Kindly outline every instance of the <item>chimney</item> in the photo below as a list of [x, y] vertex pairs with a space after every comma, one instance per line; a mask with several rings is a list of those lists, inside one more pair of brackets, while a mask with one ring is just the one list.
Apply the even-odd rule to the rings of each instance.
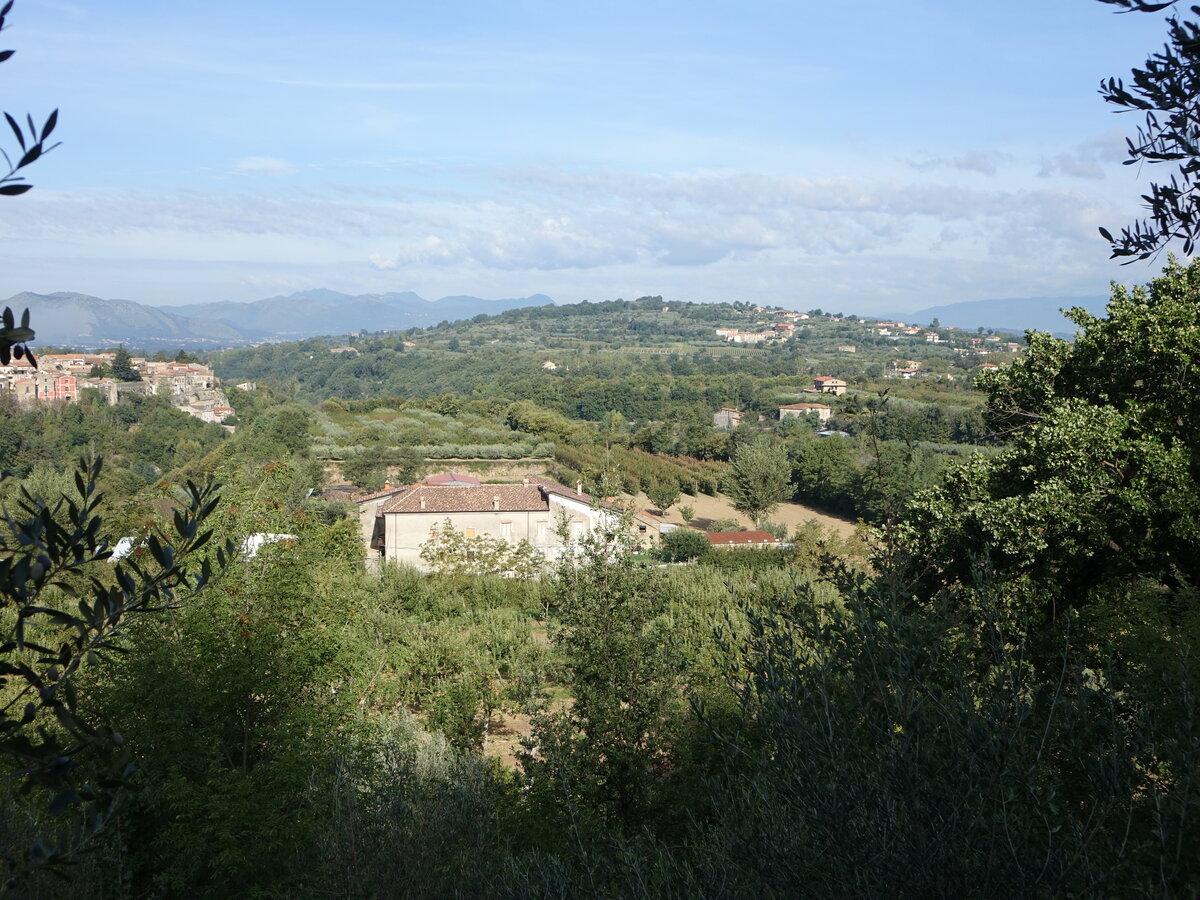
[[530, 485], [530, 481], [528, 476], [524, 476], [522, 480], [522, 484], [526, 486]]
[[419, 499], [420, 510], [426, 510], [426, 499], [423, 495]]
[[583, 494], [582, 488], [583, 486], [581, 481], [577, 481], [575, 488], [578, 494]]
[[500, 507], [500, 498], [498, 495], [494, 495], [492, 499], [492, 505], [493, 511], [499, 511]]

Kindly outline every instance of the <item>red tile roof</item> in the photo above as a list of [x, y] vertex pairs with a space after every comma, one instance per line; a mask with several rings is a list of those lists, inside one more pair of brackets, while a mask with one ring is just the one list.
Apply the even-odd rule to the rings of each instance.
[[380, 513], [461, 512], [475, 512], [498, 511], [510, 512], [525, 511], [549, 511], [548, 494], [538, 485], [508, 484], [468, 486], [441, 486], [417, 485], [410, 491], [396, 496], [386, 502], [380, 509]]
[[477, 485], [481, 484], [481, 480], [472, 476], [458, 473], [451, 472], [430, 475], [425, 479], [425, 483], [429, 485], [446, 485], [450, 484], [467, 485]]

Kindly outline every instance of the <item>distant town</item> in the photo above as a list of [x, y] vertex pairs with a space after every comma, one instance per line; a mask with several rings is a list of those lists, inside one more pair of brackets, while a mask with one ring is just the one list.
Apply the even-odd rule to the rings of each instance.
[[0, 367], [0, 390], [14, 395], [19, 404], [25, 407], [59, 401], [78, 402], [85, 390], [94, 389], [110, 404], [118, 403], [126, 395], [156, 395], [168, 397], [174, 407], [206, 422], [222, 424], [233, 415], [233, 410], [211, 368], [198, 362], [166, 359], [148, 360], [118, 350], [114, 352], [41, 355], [37, 367], [17, 364]]

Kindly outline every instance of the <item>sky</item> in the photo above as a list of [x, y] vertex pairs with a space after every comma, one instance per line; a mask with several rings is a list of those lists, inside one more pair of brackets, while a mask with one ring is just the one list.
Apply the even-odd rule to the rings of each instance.
[[494, 298], [546, 293], [560, 303], [660, 295], [672, 300], [740, 300], [868, 314], [891, 314], [951, 302], [1008, 297], [1106, 295], [1110, 281], [1147, 281], [1162, 264], [1117, 265], [1096, 230], [1131, 223], [1156, 167], [1123, 166], [1125, 138], [1139, 122], [1106, 106], [1097, 93], [1101, 78], [1126, 75], [1164, 42], [1163, 15], [1119, 15], [1095, 0], [834, 0], [561, 3], [526, 0], [420, 3], [379, 0], [164, 3], [159, 0], [15, 0], [0, 46], [18, 52], [0, 67], [0, 109], [41, 120], [58, 107], [60, 146], [29, 170], [32, 192], [0, 201], [0, 293], [71, 291], [158, 305], [261, 298], [321, 287], [353, 294], [411, 290], [430, 299], [455, 293]]

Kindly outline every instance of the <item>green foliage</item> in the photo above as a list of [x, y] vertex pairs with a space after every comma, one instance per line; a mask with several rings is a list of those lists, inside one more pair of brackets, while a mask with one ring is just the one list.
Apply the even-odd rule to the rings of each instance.
[[836, 437], [813, 437], [791, 443], [789, 449], [791, 458], [792, 474], [797, 500], [832, 512], [851, 513], [855, 510], [851, 498], [851, 486], [857, 470], [855, 445], [850, 441]]
[[647, 496], [663, 514], [680, 499], [680, 490], [678, 484], [669, 482], [658, 482], [648, 486], [646, 490]]
[[388, 448], [381, 445], [373, 445], [360, 452], [346, 457], [341, 464], [341, 470], [344, 476], [361, 489], [368, 491], [379, 490], [389, 478], [398, 484], [410, 483], [420, 479], [423, 469], [422, 459], [414, 450], [407, 448]]
[[[1161, 51], [1155, 52], [1147, 61], [1144, 69], [1134, 69], [1130, 89], [1122, 80], [1111, 78], [1101, 82], [1101, 96], [1120, 110], [1144, 112], [1146, 117], [1136, 136], [1127, 140], [1128, 156], [1126, 163], [1179, 163], [1178, 173], [1168, 183], [1154, 183], [1143, 197], [1149, 217], [1121, 230], [1117, 239], [1104, 227], [1099, 232], [1111, 244], [1113, 258], [1126, 258], [1127, 262], [1155, 257], [1172, 239], [1182, 239], [1184, 255], [1191, 256], [1200, 227], [1200, 185], [1196, 184], [1197, 149], [1193, 136], [1195, 121], [1195, 95], [1194, 74], [1200, 62], [1200, 50], [1197, 46], [1198, 23], [1168, 16], [1168, 39]], [[1177, 1], [1153, 2], [1149, 0], [1100, 0], [1132, 11], [1155, 12], [1173, 5]], [[1194, 5], [1190, 10], [1194, 16], [1199, 12]]]
[[1176, 894], [1195, 878], [1195, 793], [1197, 760], [1194, 731], [1195, 674], [1186, 658], [1176, 657], [1164, 697], [1149, 707], [1109, 670], [1086, 668], [1063, 634], [1058, 664], [1044, 677], [1013, 646], [993, 615], [978, 633], [964, 634], [944, 618], [903, 612], [901, 598], [873, 592], [860, 581], [843, 583], [846, 605], [829, 607], [803, 595], [782, 606], [746, 609], [748, 632], [728, 636], [728, 658], [741, 661], [730, 673], [742, 730], [711, 722], [731, 751], [726, 785], [714, 795], [715, 817], [695, 846], [697, 894], [847, 897], [876, 896], [1028, 896]]
[[440, 526], [431, 526], [429, 539], [421, 546], [421, 559], [433, 570], [444, 574], [465, 575], [491, 574], [514, 578], [530, 578], [540, 573], [546, 564], [545, 555], [526, 540], [513, 544], [500, 538], [484, 535], [469, 537], [454, 528], [451, 520], [447, 519]]
[[[122, 649], [124, 632], [148, 616], [183, 604], [202, 590], [215, 572], [207, 560], [196, 566], [191, 561], [212, 536], [205, 526], [218, 501], [214, 485], [198, 487], [190, 483], [169, 529], [148, 534], [142, 558], [118, 561], [105, 573], [111, 555], [98, 511], [101, 501], [97, 486], [101, 462], [81, 462], [74, 479], [75, 495], [41, 498], [23, 489], [0, 534], [0, 616], [5, 631], [0, 650], [0, 757], [20, 796], [44, 806], [52, 817], [72, 813], [66, 827], [46, 826], [48, 834], [28, 847], [4, 846], [5, 865], [14, 880], [34, 868], [60, 865], [104, 827], [122, 795], [132, 768], [126, 740], [118, 730], [137, 715], [105, 716], [80, 698], [79, 681], [85, 666], [107, 660]], [[226, 563], [227, 546], [214, 554], [218, 567]]]
[[692, 495], [699, 493], [716, 494], [721, 473], [726, 469], [723, 464], [682, 457], [658, 456], [637, 448], [581, 446], [572, 446], [560, 444], [555, 447], [555, 458], [590, 485], [596, 485], [606, 479], [617, 483], [622, 490], [634, 494], [655, 484], [677, 484], [682, 492]]
[[1200, 501], [1193, 487], [1200, 476], [1200, 429], [1190, 407], [1200, 385], [1200, 268], [1172, 263], [1147, 289], [1115, 287], [1107, 319], [1095, 319], [1076, 309], [1071, 315], [1084, 331], [1073, 346], [1032, 335], [1029, 355], [984, 381], [989, 393], [988, 418], [1009, 433], [1008, 447], [997, 457], [976, 459], [951, 471], [943, 485], [925, 493], [900, 536], [912, 576], [927, 596], [973, 580], [972, 568], [985, 558], [1002, 579], [1060, 586], [1069, 605], [1086, 603], [1094, 590], [1107, 583], [1151, 577], [1173, 592], [1200, 579]]
[[735, 509], [751, 518], [756, 524], [789, 495], [789, 469], [786, 451], [782, 443], [768, 435], [762, 435], [740, 446], [736, 451], [723, 481], [724, 490], [729, 496]]
[[119, 346], [114, 353], [114, 356], [110, 364], [110, 371], [115, 379], [122, 382], [140, 382], [142, 378], [132, 363], [132, 358], [129, 352], [123, 346]]
[[679, 665], [673, 653], [671, 634], [659, 619], [667, 609], [654, 573], [631, 565], [628, 529], [619, 521], [593, 531], [577, 547], [577, 553], [564, 555], [557, 572], [554, 603], [561, 624], [552, 641], [565, 660], [565, 677], [574, 701], [567, 710], [535, 718], [533, 745], [538, 752], [526, 752], [521, 760], [528, 786], [531, 825], [547, 836], [558, 834], [557, 840], [587, 840], [592, 828], [613, 825], [632, 835], [662, 810], [680, 702], [675, 680]]
[[680, 528], [667, 533], [663, 536], [659, 551], [660, 558], [668, 562], [684, 562], [696, 559], [708, 551], [710, 547], [709, 542], [703, 533], [686, 528]]

